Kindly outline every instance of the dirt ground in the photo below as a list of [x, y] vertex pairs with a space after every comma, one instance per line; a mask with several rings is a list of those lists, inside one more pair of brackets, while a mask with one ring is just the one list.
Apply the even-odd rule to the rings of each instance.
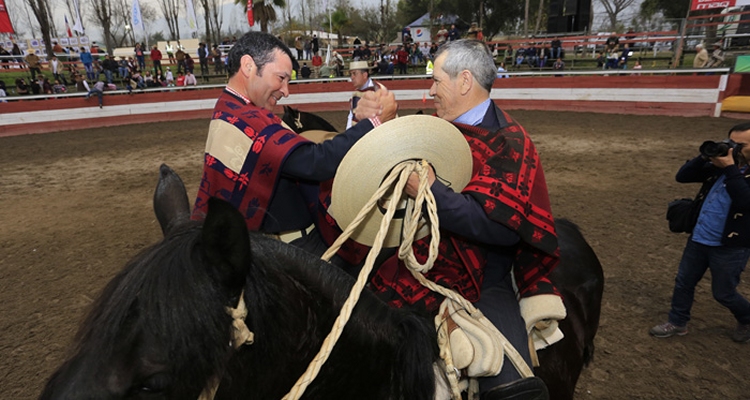
[[[737, 120], [710, 118], [683, 118], [521, 111], [513, 114], [531, 134], [540, 150], [556, 216], [572, 219], [582, 230], [604, 265], [606, 284], [594, 363], [582, 374], [577, 390], [578, 399], [750, 399], [750, 344], [736, 344], [727, 336], [736, 325], [730, 313], [711, 298], [709, 275], [699, 284], [689, 336], [658, 340], [646, 334], [649, 327], [666, 319], [674, 277], [687, 235], [669, 233], [664, 216], [667, 203], [674, 198], [694, 195], [698, 186], [677, 184], [673, 177], [683, 162], [694, 155], [703, 139], [720, 139]], [[197, 190], [208, 120], [197, 120], [16, 137], [0, 138], [0, 299], [0, 399], [30, 399], [38, 396], [48, 376], [62, 362], [77, 327], [89, 305], [104, 285], [136, 252], [159, 239], [160, 231], [150, 206], [160, 163], [168, 163], [183, 177], [192, 196]], [[320, 113], [341, 128], [345, 113]], [[739, 290], [750, 296], [750, 288], [745, 281]]]

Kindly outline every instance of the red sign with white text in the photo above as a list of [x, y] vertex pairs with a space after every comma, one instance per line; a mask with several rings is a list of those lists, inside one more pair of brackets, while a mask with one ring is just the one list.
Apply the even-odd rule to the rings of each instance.
[[15, 33], [6, 7], [5, 0], [0, 0], [0, 33], [11, 33], [11, 34]]
[[731, 7], [741, 6], [745, 6], [750, 5], [750, 0], [692, 0], [691, 11], [695, 11], [711, 9], [721, 9]]

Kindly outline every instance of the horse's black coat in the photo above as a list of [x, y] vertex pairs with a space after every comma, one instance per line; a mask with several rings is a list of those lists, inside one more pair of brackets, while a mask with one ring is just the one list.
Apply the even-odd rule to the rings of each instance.
[[[212, 376], [223, 376], [216, 399], [280, 399], [303, 373], [329, 331], [354, 282], [346, 273], [298, 249], [262, 235], [247, 232], [242, 216], [227, 203], [212, 199], [205, 223], [184, 222], [175, 226], [167, 221], [166, 239], [136, 256], [106, 287], [83, 326], [73, 355], [49, 380], [41, 399], [94, 399], [147, 398], [195, 399]], [[429, 321], [404, 310], [392, 309], [365, 290], [329, 360], [305, 394], [305, 399], [431, 399], [434, 391], [433, 363], [437, 356], [434, 329]], [[228, 345], [231, 320], [225, 311], [225, 306], [234, 306], [243, 288], [248, 309], [247, 325], [255, 334], [255, 343], [233, 352]], [[188, 209], [172, 214], [172, 218], [184, 219]], [[180, 204], [174, 201], [163, 200], [155, 204]]]

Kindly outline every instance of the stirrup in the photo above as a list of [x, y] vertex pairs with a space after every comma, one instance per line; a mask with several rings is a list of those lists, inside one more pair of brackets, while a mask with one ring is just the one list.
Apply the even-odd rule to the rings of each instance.
[[481, 400], [549, 400], [549, 394], [545, 384], [539, 377], [531, 377], [521, 379], [505, 384], [496, 387], [486, 392], [481, 395]]

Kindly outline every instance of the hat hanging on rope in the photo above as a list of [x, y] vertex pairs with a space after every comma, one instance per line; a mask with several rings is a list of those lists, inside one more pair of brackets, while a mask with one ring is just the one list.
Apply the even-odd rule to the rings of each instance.
[[[451, 123], [436, 117], [425, 115], [414, 115], [396, 118], [375, 128], [358, 141], [347, 153], [338, 167], [332, 187], [331, 204], [328, 211], [342, 229], [346, 228], [354, 219], [392, 169], [402, 161], [425, 159], [435, 169], [436, 178], [456, 192], [460, 192], [470, 181], [472, 173], [472, 156], [468, 143], [459, 130]], [[368, 247], [372, 245], [379, 229], [382, 218], [387, 208], [387, 203], [382, 203], [375, 207], [354, 232], [350, 238]], [[400, 244], [404, 210], [406, 206], [406, 194], [399, 200], [399, 210], [393, 220], [384, 242], [384, 247], [396, 247]], [[416, 240], [429, 234], [429, 229], [426, 225], [418, 231]]]

